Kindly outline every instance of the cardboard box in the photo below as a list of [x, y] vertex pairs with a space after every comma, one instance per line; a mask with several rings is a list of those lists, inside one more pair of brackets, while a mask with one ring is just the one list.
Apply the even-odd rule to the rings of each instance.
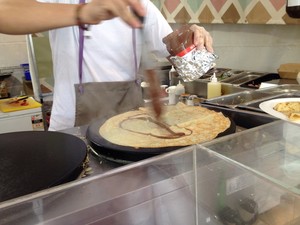
[[281, 64], [278, 70], [278, 73], [281, 78], [288, 79], [296, 79], [298, 74], [299, 72], [300, 74], [300, 63], [288, 63], [286, 64]]

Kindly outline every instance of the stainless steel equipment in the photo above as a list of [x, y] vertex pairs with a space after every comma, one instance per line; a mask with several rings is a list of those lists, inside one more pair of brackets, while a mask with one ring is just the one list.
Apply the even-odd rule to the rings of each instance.
[[[199, 97], [203, 98], [207, 98], [207, 86], [208, 82], [204, 82], [201, 80], [197, 80], [192, 82], [187, 82], [183, 83], [184, 86], [187, 93], [191, 95], [196, 95]], [[225, 83], [221, 83], [221, 91], [222, 95], [226, 95], [240, 92], [245, 91], [250, 89], [248, 89], [244, 88], [230, 84]]]
[[255, 90], [249, 90], [230, 94], [212, 99], [205, 100], [203, 104], [215, 105], [225, 107], [233, 108], [237, 108], [254, 111], [259, 112], [263, 112], [259, 107], [259, 103], [269, 100], [279, 98], [285, 98], [300, 97], [300, 85], [279, 85], [274, 87], [266, 88]]
[[264, 73], [253, 73], [247, 72], [249, 73], [242, 73], [238, 75], [222, 80], [223, 82], [230, 83], [236, 85], [241, 85], [248, 82], [256, 79], [266, 74]]
[[260, 99], [271, 96], [272, 94], [264, 90], [257, 90], [255, 91], [251, 90], [247, 90], [245, 91], [239, 92], [211, 99], [206, 100], [205, 103], [218, 105], [221, 106], [234, 108], [241, 104], [243, 104], [251, 101]]
[[286, 93], [273, 96], [260, 99], [252, 101], [242, 104], [241, 104], [236, 107], [243, 109], [256, 111], [260, 112], [264, 112], [260, 109], [259, 105], [263, 102], [266, 101], [273, 99], [282, 98], [299, 98], [300, 96], [300, 92], [289, 92], [291, 93]]
[[0, 205], [0, 224], [99, 224], [103, 225], [124, 224], [138, 225], [169, 224], [175, 225], [190, 224], [216, 224], [259, 224], [270, 225], [299, 224], [300, 220], [299, 205], [300, 207], [299, 175], [300, 143], [298, 139], [299, 126], [281, 121], [269, 124], [218, 139], [202, 146], [193, 146], [163, 155], [124, 166], [110, 171], [106, 173], [69, 183], [53, 188], [6, 202]]
[[191, 82], [183, 82], [179, 76], [174, 76], [170, 77], [170, 84], [175, 85], [179, 83], [179, 80], [184, 86], [187, 94], [196, 95], [201, 98], [207, 98], [207, 85], [210, 81], [212, 75], [215, 73], [217, 78], [221, 83], [221, 90], [222, 96], [236, 93], [248, 90], [258, 89], [259, 85], [263, 82], [270, 81], [270, 80], [279, 79], [279, 74], [248, 71], [227, 69], [225, 68], [214, 68], [209, 71], [201, 78]]

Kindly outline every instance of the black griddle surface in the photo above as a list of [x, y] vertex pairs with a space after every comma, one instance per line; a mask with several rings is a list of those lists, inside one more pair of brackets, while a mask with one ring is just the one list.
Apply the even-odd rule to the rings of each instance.
[[[157, 148], [136, 148], [127, 146], [123, 146], [112, 143], [108, 141], [99, 134], [99, 130], [106, 120], [107, 119], [101, 119], [94, 122], [88, 127], [86, 136], [89, 144], [96, 153], [110, 160], [117, 162], [133, 162], [172, 151], [182, 148], [187, 146], [177, 146]], [[229, 128], [217, 136], [218, 137], [224, 136], [230, 134], [235, 133], [236, 129], [236, 125], [235, 125], [234, 121], [229, 118], [231, 120], [231, 124]]]
[[0, 134], [0, 202], [25, 195], [51, 187], [76, 179], [82, 171], [82, 165], [87, 155], [87, 147], [85, 142], [79, 138], [72, 135], [58, 132], [38, 131], [26, 131], [22, 132], [16, 132]]

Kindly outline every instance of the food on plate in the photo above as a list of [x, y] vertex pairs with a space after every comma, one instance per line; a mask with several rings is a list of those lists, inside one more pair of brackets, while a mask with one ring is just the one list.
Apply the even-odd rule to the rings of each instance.
[[127, 112], [115, 116], [109, 119], [100, 127], [99, 132], [102, 137], [111, 143], [123, 146], [127, 146], [137, 148], [153, 148], [177, 146], [186, 146], [212, 140], [220, 133], [226, 130], [230, 127], [230, 120], [221, 113], [217, 112], [198, 106], [188, 106], [182, 103], [175, 105], [165, 106], [161, 120], [157, 121], [152, 111], [148, 108], [141, 108], [137, 110]]
[[300, 121], [300, 100], [299, 102], [295, 101], [296, 102], [281, 102], [276, 104], [273, 109], [277, 111], [282, 113], [287, 116], [289, 120], [294, 121]]
[[289, 117], [290, 120], [293, 121], [300, 121], [300, 112], [296, 112], [298, 113], [291, 113]]

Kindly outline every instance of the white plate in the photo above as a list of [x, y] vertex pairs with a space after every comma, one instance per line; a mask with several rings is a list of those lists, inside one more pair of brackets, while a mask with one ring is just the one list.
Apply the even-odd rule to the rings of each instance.
[[281, 119], [296, 123], [300, 124], [300, 121], [290, 121], [288, 117], [282, 113], [279, 112], [273, 109], [277, 103], [288, 102], [300, 102], [300, 98], [277, 98], [279, 99], [274, 99], [270, 100], [260, 103], [259, 108], [268, 114], [278, 118]]

